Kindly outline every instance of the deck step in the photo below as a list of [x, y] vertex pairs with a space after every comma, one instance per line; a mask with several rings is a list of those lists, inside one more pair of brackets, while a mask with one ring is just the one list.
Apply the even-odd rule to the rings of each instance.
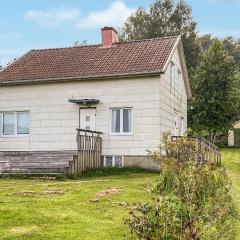
[[62, 174], [66, 173], [66, 168], [69, 167], [69, 163], [73, 160], [74, 151], [65, 151], [59, 152], [55, 151], [47, 152], [15, 152], [17, 151], [12, 152], [8, 151], [9, 152], [0, 152], [0, 175], [4, 176], [7, 175], [32, 175], [36, 174], [43, 175]]

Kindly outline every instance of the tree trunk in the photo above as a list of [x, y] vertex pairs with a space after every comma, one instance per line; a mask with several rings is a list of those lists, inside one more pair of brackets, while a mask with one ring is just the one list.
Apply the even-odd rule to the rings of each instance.
[[217, 134], [216, 130], [209, 129], [208, 131], [209, 133], [209, 141], [214, 144], [216, 139], [216, 132]]

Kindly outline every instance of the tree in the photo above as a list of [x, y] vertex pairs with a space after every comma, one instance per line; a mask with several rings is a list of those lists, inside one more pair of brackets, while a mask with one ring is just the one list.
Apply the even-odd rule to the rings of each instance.
[[239, 114], [239, 77], [236, 64], [233, 57], [229, 56], [224, 48], [223, 43], [216, 39], [214, 39], [208, 49], [204, 51], [202, 60], [194, 75], [193, 87], [193, 100], [190, 109], [191, 123], [193, 130], [198, 131], [205, 130], [208, 134], [209, 140], [214, 143], [218, 133], [226, 132], [231, 126], [233, 122]]
[[[240, 39], [236, 40], [231, 36], [225, 37], [222, 41], [226, 50], [228, 54], [234, 57], [235, 61], [239, 66], [240, 64]], [[210, 45], [214, 39], [214, 37], [210, 34], [206, 34], [202, 36], [200, 36], [197, 40], [197, 41], [201, 47], [202, 52], [203, 51], [207, 49]]]
[[187, 62], [188, 70], [191, 72], [198, 65], [199, 61], [199, 54], [200, 50], [199, 46], [196, 42], [197, 34], [197, 25], [196, 21], [192, 18], [192, 10], [190, 6], [184, 1], [180, 0], [175, 4], [174, 0], [157, 0], [151, 5], [149, 10], [147, 10], [140, 8], [133, 14], [129, 17], [125, 23], [123, 28], [120, 33], [120, 38], [122, 41], [127, 40], [135, 40], [151, 38], [171, 36], [181, 35], [182, 37]]

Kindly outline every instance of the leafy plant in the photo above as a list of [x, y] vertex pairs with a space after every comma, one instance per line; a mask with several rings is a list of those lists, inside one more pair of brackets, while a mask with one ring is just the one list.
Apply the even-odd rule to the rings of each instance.
[[176, 142], [172, 142], [169, 138], [170, 133], [164, 133], [161, 145], [158, 150], [149, 153], [150, 157], [160, 164], [161, 170], [160, 174], [152, 189], [153, 201], [147, 204], [141, 204], [130, 212], [131, 218], [126, 220], [133, 233], [140, 239], [177, 240], [181, 239], [186, 240], [207, 240], [211, 239], [226, 240], [234, 239], [235, 233], [234, 223], [237, 215], [234, 203], [231, 194], [231, 183], [224, 167], [212, 163], [200, 164], [196, 163], [194, 153], [195, 149], [191, 141], [186, 136]]

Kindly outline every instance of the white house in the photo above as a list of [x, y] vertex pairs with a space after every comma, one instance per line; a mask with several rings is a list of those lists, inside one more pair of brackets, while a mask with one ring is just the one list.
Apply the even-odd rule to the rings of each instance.
[[118, 42], [117, 31], [111, 27], [104, 27], [102, 31], [102, 44], [50, 49], [32, 50], [0, 72], [0, 114], [1, 118], [0, 141], [0, 171], [6, 172], [22, 166], [22, 172], [30, 166], [34, 169], [34, 163], [41, 161], [46, 163], [43, 167], [53, 166], [57, 167], [65, 166], [72, 157], [77, 148], [76, 136], [78, 128], [102, 132], [102, 154], [105, 164], [112, 165], [136, 166], [151, 168], [155, 165], [146, 159], [146, 149], [153, 150], [159, 145], [162, 131], [171, 130], [174, 135], [182, 135], [187, 126], [187, 99], [191, 98], [191, 93], [182, 44], [180, 36], [125, 42]]

